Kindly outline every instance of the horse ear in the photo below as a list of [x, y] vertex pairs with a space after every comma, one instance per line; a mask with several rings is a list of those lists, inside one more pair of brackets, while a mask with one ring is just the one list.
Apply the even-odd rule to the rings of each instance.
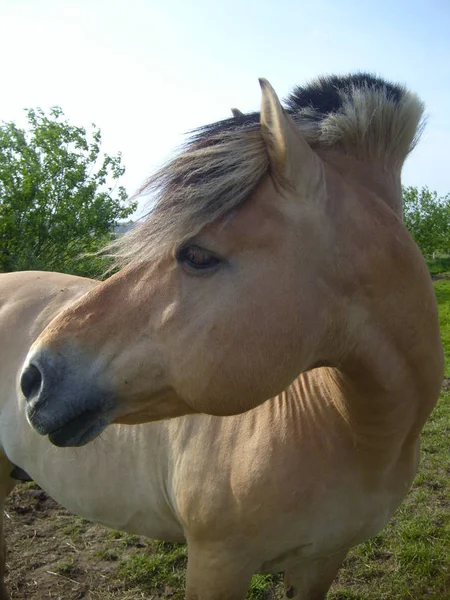
[[311, 185], [314, 189], [319, 182], [323, 183], [323, 165], [321, 160], [306, 141], [292, 119], [283, 108], [274, 90], [268, 81], [263, 78], [259, 79], [262, 92], [262, 103], [260, 120], [261, 132], [267, 148], [272, 175], [283, 188], [290, 189], [297, 189], [304, 192], [311, 191]]
[[245, 115], [239, 109], [235, 108], [231, 108], [231, 111], [234, 118], [242, 117]]

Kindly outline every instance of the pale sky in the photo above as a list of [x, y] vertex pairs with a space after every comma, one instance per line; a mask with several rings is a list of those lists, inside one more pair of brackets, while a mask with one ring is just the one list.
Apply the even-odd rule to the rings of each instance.
[[123, 183], [130, 195], [182, 142], [184, 133], [198, 126], [229, 116], [231, 106], [246, 111], [259, 109], [260, 96], [258, 77], [268, 78], [281, 98], [286, 96], [294, 85], [304, 83], [318, 75], [365, 70], [406, 85], [426, 102], [428, 124], [421, 142], [405, 165], [402, 178], [405, 185], [427, 186], [443, 195], [450, 191], [450, 0], [310, 0], [159, 0], [0, 0], [0, 121], [22, 120], [23, 108], [61, 106], [72, 124], [87, 126], [94, 121], [102, 130], [105, 151], [113, 154], [120, 150], [127, 170]]

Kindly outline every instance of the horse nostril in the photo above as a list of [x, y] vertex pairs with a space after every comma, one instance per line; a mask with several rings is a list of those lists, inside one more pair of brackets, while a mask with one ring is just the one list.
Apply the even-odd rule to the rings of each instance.
[[42, 376], [40, 370], [33, 364], [29, 364], [23, 371], [21, 377], [20, 383], [22, 391], [27, 401], [38, 395], [41, 388], [42, 382]]

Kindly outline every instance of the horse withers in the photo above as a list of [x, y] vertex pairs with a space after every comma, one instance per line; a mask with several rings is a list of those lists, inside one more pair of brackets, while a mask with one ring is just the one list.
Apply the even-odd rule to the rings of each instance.
[[349, 548], [380, 531], [407, 493], [418, 467], [420, 432], [438, 397], [444, 370], [435, 298], [426, 265], [402, 223], [400, 170], [419, 133], [423, 106], [416, 96], [402, 87], [365, 74], [342, 77], [326, 77], [294, 90], [283, 107], [268, 82], [262, 79], [262, 112], [243, 114], [199, 129], [182, 152], [151, 178], [143, 191], [153, 191], [158, 201], [145, 221], [108, 249], [120, 270], [103, 282], [52, 273], [13, 273], [0, 276], [1, 394], [0, 432], [2, 501], [15, 483], [10, 474], [16, 465], [60, 503], [81, 516], [123, 530], [160, 539], [188, 541], [187, 600], [243, 600], [254, 572], [285, 572], [285, 597], [300, 600], [323, 600]]

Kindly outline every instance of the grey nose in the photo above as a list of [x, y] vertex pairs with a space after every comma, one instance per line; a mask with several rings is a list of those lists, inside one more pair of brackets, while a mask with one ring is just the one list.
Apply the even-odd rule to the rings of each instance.
[[49, 408], [49, 400], [51, 393], [55, 391], [54, 379], [55, 371], [50, 365], [45, 354], [41, 352], [31, 354], [24, 364], [20, 378], [20, 384], [21, 390], [26, 401], [26, 413], [28, 419], [35, 429], [41, 433], [46, 434], [47, 432], [36, 416]]
[[35, 364], [31, 363], [26, 365], [22, 372], [20, 380], [20, 384], [22, 392], [27, 402], [34, 401], [38, 401], [40, 395], [43, 387], [43, 376], [40, 369]]
[[68, 347], [55, 354], [44, 347], [31, 352], [23, 368], [20, 378], [20, 386], [26, 401], [25, 412], [29, 423], [40, 435], [48, 435], [51, 442], [58, 446], [81, 446], [95, 438], [113, 419], [116, 402], [115, 396], [110, 389], [102, 385], [89, 367], [86, 360], [75, 349]]

